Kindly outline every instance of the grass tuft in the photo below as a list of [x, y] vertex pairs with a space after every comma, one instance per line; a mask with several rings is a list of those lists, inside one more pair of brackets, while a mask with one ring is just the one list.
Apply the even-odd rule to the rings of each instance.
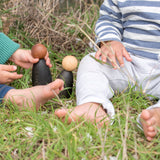
[[[107, 159], [122, 160], [143, 159], [147, 160], [156, 159], [160, 159], [159, 135], [151, 142], [146, 141], [143, 132], [138, 128], [136, 119], [139, 113], [145, 108], [155, 103], [156, 101], [150, 101], [141, 89], [135, 92], [135, 86], [127, 88], [127, 92], [117, 93], [111, 100], [116, 110], [116, 114], [113, 125], [105, 126], [102, 128], [97, 128], [97, 124], [90, 123], [83, 120], [79, 123], [74, 122], [67, 125], [67, 116], [64, 123], [54, 115], [55, 108], [65, 107], [71, 108], [76, 106], [75, 88], [76, 76], [76, 71], [74, 71], [74, 90], [70, 99], [60, 99], [55, 98], [47, 102], [38, 112], [29, 110], [20, 110], [11, 103], [1, 105], [0, 110], [0, 159], [4, 160], [19, 159], [43, 159], [66, 160], [70, 159], [77, 160], [89, 160]], [[101, 1], [95, 1], [91, 0], [87, 2], [86, 0], [75, 1], [75, 7], [70, 7], [69, 1], [66, 1], [66, 7], [65, 12], [60, 12], [60, 8], [61, 4], [56, 1], [43, 1], [6, 0], [0, 1], [0, 30], [6, 33], [10, 38], [19, 43], [24, 48], [30, 48], [36, 43], [43, 43], [47, 48], [50, 54], [50, 58], [53, 66], [51, 69], [53, 80], [55, 79], [62, 69], [61, 63], [64, 56], [69, 55], [74, 55], [80, 61], [85, 55], [94, 50], [90, 46], [90, 40], [94, 40], [94, 27], [99, 15], [99, 6]], [[31, 87], [31, 69], [25, 70], [18, 67], [18, 72], [24, 75], [22, 79], [15, 81], [10, 85], [18, 89]]]

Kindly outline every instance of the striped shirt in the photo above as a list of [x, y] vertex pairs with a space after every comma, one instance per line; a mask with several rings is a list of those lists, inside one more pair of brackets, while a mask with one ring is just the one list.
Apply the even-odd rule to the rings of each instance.
[[150, 58], [153, 59], [160, 59], [160, 0], [104, 0], [104, 1], [100, 8], [100, 17], [97, 22], [95, 30], [96, 34], [96, 43], [98, 44], [102, 41], [106, 41], [113, 40], [122, 42], [128, 52], [144, 57]]

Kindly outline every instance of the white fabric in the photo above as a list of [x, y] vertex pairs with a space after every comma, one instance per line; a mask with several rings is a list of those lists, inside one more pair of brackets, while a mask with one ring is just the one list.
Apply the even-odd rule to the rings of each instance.
[[110, 100], [113, 96], [115, 91], [120, 91], [120, 92], [126, 89], [126, 87], [127, 89], [129, 82], [131, 86], [134, 86], [136, 81], [138, 86], [134, 88], [137, 90], [142, 88], [145, 93], [148, 94], [155, 96], [159, 98], [160, 98], [160, 62], [156, 60], [149, 59], [136, 56], [131, 54], [132, 62], [125, 61], [125, 67], [124, 67], [119, 70], [114, 70], [111, 65], [106, 64], [102, 64], [98, 62], [89, 55], [95, 56], [95, 53], [91, 53], [84, 57], [80, 63], [77, 74], [76, 91], [77, 101], [77, 105], [80, 105], [89, 102], [94, 102], [102, 104], [105, 109], [107, 109], [107, 112], [110, 117], [113, 118], [115, 114], [115, 111], [113, 106]]

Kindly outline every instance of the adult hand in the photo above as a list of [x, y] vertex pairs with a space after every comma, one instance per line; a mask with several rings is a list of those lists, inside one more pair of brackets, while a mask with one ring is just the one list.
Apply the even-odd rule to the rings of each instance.
[[22, 78], [23, 75], [21, 74], [17, 74], [17, 72], [15, 72], [17, 68], [16, 66], [12, 65], [6, 65], [0, 64], [0, 78], [1, 76], [0, 80], [0, 84], [6, 84], [12, 82], [14, 80]]
[[51, 69], [52, 65], [49, 57], [49, 53], [47, 51], [47, 53], [44, 59], [45, 59], [46, 63], [46, 65], [50, 67]]
[[[16, 64], [22, 67], [27, 69], [32, 67], [35, 62], [36, 64], [39, 60], [38, 58], [34, 58], [31, 53], [31, 50], [19, 49], [17, 50], [16, 50], [10, 58], [9, 60], [10, 60]], [[46, 66], [47, 65], [50, 67], [52, 67], [52, 63], [51, 65], [49, 57], [48, 51], [45, 57], [46, 62]]]
[[95, 57], [97, 59], [99, 59], [101, 56], [101, 59], [103, 62], [107, 62], [109, 60], [114, 68], [115, 69], [119, 68], [118, 67], [117, 61], [118, 59], [119, 64], [121, 67], [124, 66], [124, 62], [123, 57], [125, 57], [127, 61], [132, 61], [132, 60], [129, 54], [126, 50], [122, 43], [117, 41], [109, 41], [107, 42], [103, 42], [106, 44], [102, 44], [100, 50], [97, 51]]

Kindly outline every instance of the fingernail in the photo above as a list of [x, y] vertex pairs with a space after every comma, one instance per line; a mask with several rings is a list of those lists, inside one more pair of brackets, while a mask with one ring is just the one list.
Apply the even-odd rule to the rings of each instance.
[[13, 69], [16, 70], [17, 70], [17, 66], [13, 66]]
[[115, 66], [112, 68], [115, 70], [118, 68]]
[[124, 64], [121, 64], [120, 67], [124, 67]]

